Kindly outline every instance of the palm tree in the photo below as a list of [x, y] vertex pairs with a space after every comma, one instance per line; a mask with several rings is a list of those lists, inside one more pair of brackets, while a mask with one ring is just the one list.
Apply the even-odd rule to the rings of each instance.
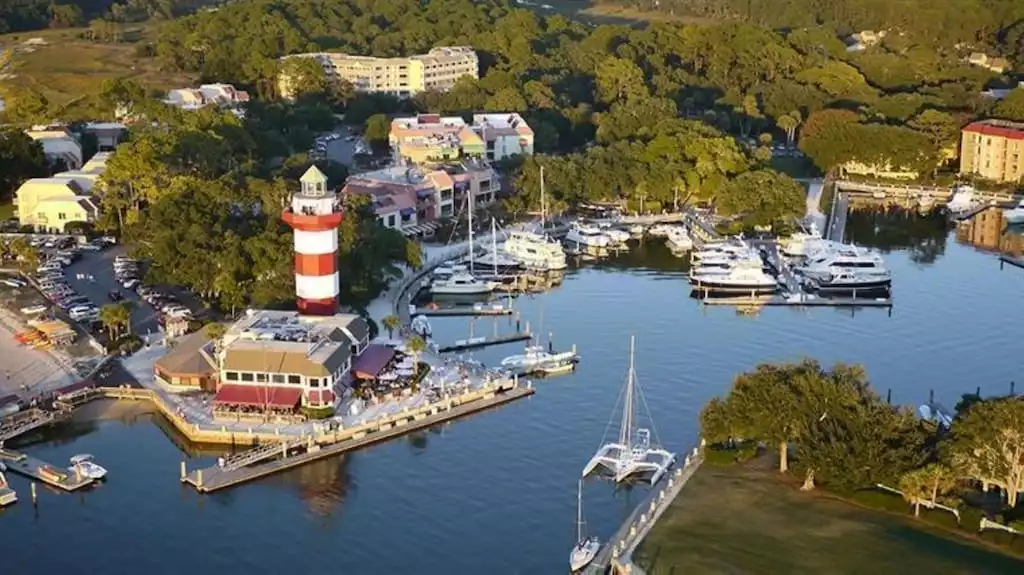
[[905, 474], [900, 478], [899, 487], [903, 497], [906, 501], [914, 506], [914, 513], [915, 517], [919, 517], [919, 513], [921, 502], [927, 500], [930, 490], [930, 483], [924, 472], [924, 469], [916, 469]]
[[100, 321], [108, 331], [109, 338], [112, 342], [118, 340], [122, 326], [130, 323], [130, 314], [125, 306], [117, 304], [108, 304], [101, 307], [99, 311], [99, 317]]
[[401, 320], [396, 314], [391, 314], [384, 317], [382, 321], [383, 324], [389, 333], [389, 339], [393, 337], [393, 331], [398, 329], [401, 325]]
[[136, 306], [135, 302], [130, 300], [123, 300], [117, 304], [117, 305], [123, 309], [122, 321], [127, 335], [132, 333], [131, 325], [132, 317], [132, 311]]
[[414, 359], [414, 373], [418, 376], [419, 355], [427, 349], [427, 344], [420, 336], [414, 335], [407, 341], [407, 347], [412, 354]]
[[777, 127], [785, 131], [787, 138], [788, 146], [793, 147], [795, 136], [795, 131], [799, 124], [799, 120], [791, 114], [787, 114], [780, 117], [776, 120]]

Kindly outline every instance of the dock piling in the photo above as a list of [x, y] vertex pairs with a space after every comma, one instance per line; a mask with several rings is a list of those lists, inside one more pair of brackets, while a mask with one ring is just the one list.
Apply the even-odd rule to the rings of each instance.
[[37, 486], [35, 481], [31, 481], [30, 486], [31, 498], [33, 505], [37, 505]]
[[197, 473], [196, 481], [198, 486], [202, 486], [203, 482], [203, 469], [199, 469], [195, 472]]
[[181, 480], [185, 479], [187, 475], [187, 471], [185, 459], [180, 462], [180, 476]]

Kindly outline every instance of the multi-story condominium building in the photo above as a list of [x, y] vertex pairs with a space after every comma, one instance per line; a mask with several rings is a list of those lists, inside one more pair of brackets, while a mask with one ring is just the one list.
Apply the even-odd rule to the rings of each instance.
[[34, 178], [24, 181], [16, 192], [14, 200], [20, 225], [33, 227], [38, 231], [64, 231], [67, 224], [75, 222], [94, 223], [99, 215], [99, 201], [95, 194], [100, 179], [105, 170], [105, 164], [112, 153], [100, 151], [79, 169], [60, 172], [49, 178]]
[[1020, 123], [991, 119], [972, 123], [962, 129], [962, 135], [960, 155], [960, 173], [980, 176], [989, 180], [1004, 182], [1021, 182], [1024, 177], [1024, 162], [1021, 157], [1024, 153], [1024, 123]]
[[371, 197], [379, 222], [386, 227], [399, 230], [411, 235], [429, 232], [435, 227], [436, 220], [454, 216], [465, 208], [471, 194], [476, 208], [494, 202], [501, 185], [497, 172], [482, 162], [468, 160], [458, 164], [441, 166], [431, 170], [421, 170], [415, 167], [395, 166], [376, 171], [363, 173], [349, 177], [342, 191], [343, 194], [363, 194]]
[[[404, 97], [430, 90], [444, 91], [450, 89], [458, 79], [464, 76], [479, 77], [479, 63], [477, 55], [470, 46], [434, 47], [427, 54], [392, 58], [380, 58], [327, 52], [298, 54], [286, 56], [281, 60], [292, 58], [314, 58], [323, 68], [329, 81], [348, 81], [358, 92], [383, 93]], [[287, 72], [283, 71], [278, 78], [279, 93], [286, 98], [294, 97], [298, 87]]]
[[463, 158], [483, 158], [492, 161], [519, 154], [533, 154], [534, 135], [532, 130], [519, 114], [515, 113], [474, 114], [472, 124], [468, 124], [460, 117], [444, 117], [434, 114], [424, 114], [409, 118], [398, 118], [392, 121], [389, 137], [390, 144], [397, 161], [418, 164], [425, 164], [457, 160]]

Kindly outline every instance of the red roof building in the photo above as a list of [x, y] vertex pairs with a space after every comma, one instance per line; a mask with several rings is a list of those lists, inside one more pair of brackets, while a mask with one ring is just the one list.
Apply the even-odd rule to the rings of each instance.
[[1024, 177], [1024, 162], [1021, 157], [1024, 153], [1024, 123], [1019, 123], [1000, 120], [990, 119], [971, 123], [963, 128], [960, 155], [960, 174], [979, 176], [990, 181], [1020, 183]]

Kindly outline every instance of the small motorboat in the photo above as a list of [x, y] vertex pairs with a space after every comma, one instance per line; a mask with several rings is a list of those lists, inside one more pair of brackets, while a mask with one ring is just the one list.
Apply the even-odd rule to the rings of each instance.
[[89, 454], [74, 455], [70, 460], [71, 466], [67, 469], [73, 474], [79, 474], [84, 477], [95, 480], [102, 480], [107, 473], [107, 470], [93, 461], [93, 456]]
[[561, 353], [551, 353], [539, 344], [525, 347], [524, 353], [507, 357], [502, 360], [501, 366], [507, 369], [520, 372], [529, 372], [546, 368], [554, 368], [562, 365], [574, 363], [579, 360], [575, 350]]

